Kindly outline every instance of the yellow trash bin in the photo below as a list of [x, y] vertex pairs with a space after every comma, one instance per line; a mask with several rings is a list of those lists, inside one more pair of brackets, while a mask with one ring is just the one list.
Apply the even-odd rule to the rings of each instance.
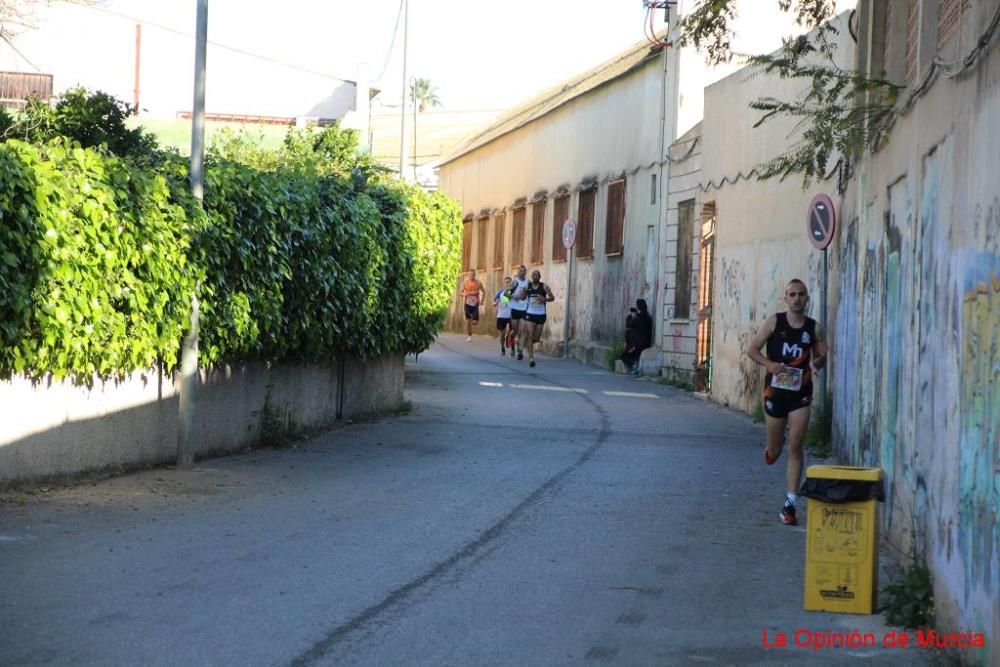
[[877, 606], [878, 530], [877, 501], [884, 500], [882, 469], [874, 468], [817, 465], [808, 467], [800, 493], [808, 498], [804, 609], [811, 611], [868, 614], [874, 613]]

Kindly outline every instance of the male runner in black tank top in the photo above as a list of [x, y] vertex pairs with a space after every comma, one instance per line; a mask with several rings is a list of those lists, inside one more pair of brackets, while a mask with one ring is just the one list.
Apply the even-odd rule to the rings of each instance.
[[[766, 368], [764, 402], [767, 433], [767, 444], [764, 454], [765, 461], [769, 466], [776, 461], [782, 451], [785, 429], [787, 423], [789, 452], [786, 473], [786, 498], [780, 517], [785, 524], [795, 524], [797, 495], [803, 460], [803, 443], [808, 425], [812, 398], [812, 365], [817, 371], [825, 365], [828, 349], [822, 325], [805, 315], [809, 298], [805, 283], [795, 278], [786, 287], [784, 299], [788, 307], [788, 311], [770, 316], [748, 345], [747, 354], [752, 360]], [[766, 356], [760, 349], [766, 346]]]

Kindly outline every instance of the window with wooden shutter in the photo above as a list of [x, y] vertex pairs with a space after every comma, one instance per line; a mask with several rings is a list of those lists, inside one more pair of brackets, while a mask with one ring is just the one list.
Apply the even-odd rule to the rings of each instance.
[[596, 188], [580, 191], [578, 210], [576, 245], [576, 256], [581, 259], [593, 257], [593, 234], [596, 192]]
[[505, 213], [501, 212], [494, 216], [494, 227], [493, 268], [503, 268], [504, 250], [505, 222]]
[[472, 270], [472, 219], [464, 221], [463, 226], [462, 257], [462, 267], [464, 271]]
[[523, 263], [524, 245], [525, 208], [521, 207], [514, 210], [513, 215], [513, 219], [511, 241], [511, 252], [509, 266], [518, 266]]
[[478, 270], [485, 270], [487, 267], [487, 240], [489, 217], [485, 216], [478, 219], [477, 224], [477, 260], [476, 265]]
[[624, 246], [625, 189], [625, 179], [608, 183], [607, 217], [605, 247], [605, 254], [610, 255], [622, 254]]
[[693, 240], [693, 229], [695, 206], [695, 199], [680, 202], [678, 212], [678, 227], [676, 243], [676, 261], [674, 303], [674, 319], [690, 319]]
[[531, 250], [530, 257], [531, 264], [542, 264], [544, 261], [544, 224], [546, 205], [545, 199], [532, 205], [532, 213]]
[[552, 258], [554, 262], [558, 262], [565, 261], [567, 257], [566, 250], [563, 244], [562, 237], [562, 229], [564, 222], [569, 218], [570, 200], [570, 195], [567, 194], [556, 198], [554, 204], [552, 246]]

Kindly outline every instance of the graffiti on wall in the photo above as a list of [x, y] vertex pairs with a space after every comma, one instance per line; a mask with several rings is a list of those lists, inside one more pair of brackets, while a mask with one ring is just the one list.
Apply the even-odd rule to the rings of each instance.
[[966, 561], [966, 594], [971, 589], [1000, 590], [1000, 257], [986, 253], [971, 252], [958, 259], [962, 272], [960, 333], [960, 412], [959, 501], [958, 542]]

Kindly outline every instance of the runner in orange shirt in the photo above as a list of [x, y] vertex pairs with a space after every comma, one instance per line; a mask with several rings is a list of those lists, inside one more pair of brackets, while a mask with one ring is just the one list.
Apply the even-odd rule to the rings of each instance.
[[474, 268], [470, 273], [469, 277], [463, 282], [462, 295], [464, 302], [464, 314], [466, 322], [467, 343], [472, 341], [472, 329], [474, 325], [478, 324], [480, 308], [485, 297], [485, 290], [481, 282], [477, 278]]

